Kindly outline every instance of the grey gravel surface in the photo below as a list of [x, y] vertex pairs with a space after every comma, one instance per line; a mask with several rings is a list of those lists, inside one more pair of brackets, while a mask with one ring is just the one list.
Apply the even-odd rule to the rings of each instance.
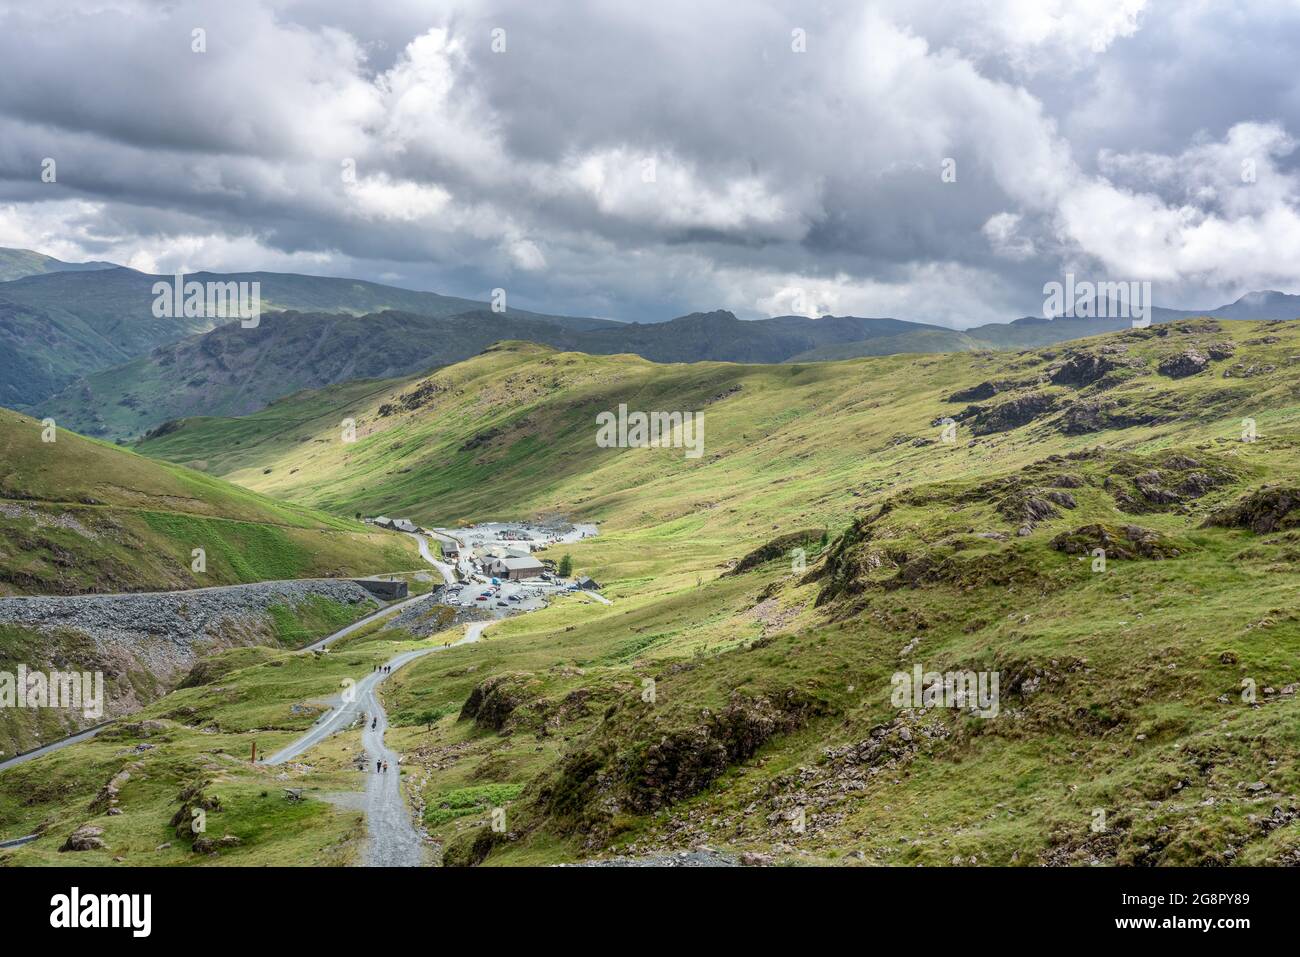
[[170, 592], [149, 592], [103, 595], [11, 597], [0, 598], [0, 623], [16, 624], [44, 631], [71, 629], [86, 634], [102, 647], [106, 642], [146, 648], [158, 665], [171, 672], [194, 663], [196, 646], [225, 638], [233, 628], [252, 623], [249, 619], [260, 619], [271, 606], [297, 607], [316, 595], [344, 604], [378, 604], [366, 590], [352, 581], [337, 579], [310, 579], [266, 582]]
[[[365, 861], [366, 866], [399, 867], [417, 867], [425, 864], [425, 845], [414, 825], [400, 786], [400, 756], [383, 742], [388, 720], [377, 691], [383, 680], [409, 662], [444, 649], [440, 646], [404, 652], [387, 662], [388, 672], [373, 672], [356, 682], [354, 700], [341, 702], [323, 716], [309, 732], [265, 760], [268, 765], [282, 764], [305, 752], [339, 731], [349, 728], [365, 716], [362, 737], [367, 778], [364, 805], [367, 820], [368, 840]], [[476, 642], [489, 622], [479, 621], [468, 624], [464, 637], [452, 646]], [[388, 761], [388, 772], [375, 771], [377, 761]], [[373, 718], [376, 727], [369, 727]]]

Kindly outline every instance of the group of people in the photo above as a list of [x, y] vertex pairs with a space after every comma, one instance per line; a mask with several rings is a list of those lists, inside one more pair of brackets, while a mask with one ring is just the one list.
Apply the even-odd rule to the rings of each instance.
[[376, 664], [374, 670], [377, 672], [381, 672], [385, 674], [391, 673], [391, 666], [384, 665], [383, 666]]
[[[386, 773], [389, 769], [389, 763], [385, 760], [377, 759], [376, 764], [375, 773]], [[363, 726], [368, 716], [370, 718], [370, 728], [373, 730], [377, 728], [377, 715], [373, 716], [369, 716], [364, 710], [361, 715]]]

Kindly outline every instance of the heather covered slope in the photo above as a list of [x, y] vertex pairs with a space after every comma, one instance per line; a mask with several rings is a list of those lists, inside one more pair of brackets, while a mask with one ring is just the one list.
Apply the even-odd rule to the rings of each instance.
[[[790, 366], [658, 365], [630, 356], [592, 357], [509, 343], [431, 376], [296, 396], [253, 417], [186, 421], [142, 449], [198, 465], [278, 497], [347, 513], [380, 509], [435, 522], [559, 513], [601, 522], [601, 536], [567, 547], [578, 570], [594, 575], [615, 604], [601, 607], [578, 595], [489, 629], [482, 645], [448, 649], [397, 674], [386, 698], [414, 802], [450, 864], [546, 862], [707, 844], [776, 861], [903, 864], [1282, 864], [1300, 859], [1300, 717], [1296, 710], [1300, 632], [1295, 565], [1300, 549], [1300, 325], [1192, 321], [1022, 352], [876, 358]], [[598, 449], [594, 414], [623, 402], [635, 409], [705, 411], [705, 455], [690, 461], [677, 449]], [[999, 675], [999, 715], [989, 719], [952, 707], [909, 708], [890, 701], [894, 674], [916, 668]], [[352, 744], [345, 736], [297, 778], [305, 786], [336, 787]], [[245, 859], [272, 858], [306, 836], [252, 831]], [[357, 419], [358, 442], [337, 441], [340, 417]], [[238, 696], [258, 684], [256, 666], [230, 683]], [[505, 834], [485, 827], [492, 806], [506, 807]], [[944, 418], [956, 423], [955, 442], [943, 442]], [[1253, 420], [1256, 442], [1243, 442], [1243, 419]]]
[[[271, 500], [206, 475], [156, 461], [59, 429], [53, 442], [42, 442], [42, 423], [8, 410], [0, 410], [0, 594], [69, 594], [201, 587], [282, 578], [356, 575], [414, 567], [421, 562], [407, 539], [373, 531], [354, 521]], [[206, 551], [206, 572], [192, 571], [192, 550], [201, 547]]]

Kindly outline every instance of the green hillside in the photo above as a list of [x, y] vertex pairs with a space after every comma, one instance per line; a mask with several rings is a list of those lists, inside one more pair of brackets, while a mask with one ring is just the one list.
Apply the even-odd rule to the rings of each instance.
[[[418, 554], [408, 540], [375, 532], [351, 520], [275, 501], [211, 477], [157, 461], [58, 429], [53, 442], [42, 442], [42, 423], [0, 408], [0, 581], [0, 594], [62, 594], [198, 587], [269, 579], [364, 574], [419, 566]], [[203, 575], [191, 571], [191, 550], [200, 546], [206, 550], [207, 566]]]
[[956, 330], [924, 330], [874, 338], [859, 341], [822, 346], [796, 355], [785, 361], [790, 362], [830, 361], [868, 356], [879, 356], [908, 353], [928, 353], [968, 351], [993, 347], [990, 343], [982, 342]]
[[79, 271], [115, 268], [113, 264], [105, 262], [70, 263], [31, 250], [5, 247], [0, 247], [0, 282], [36, 275], [54, 272]]
[[[160, 319], [153, 316], [154, 283], [173, 279], [104, 264], [62, 264], [26, 250], [0, 250], [0, 277], [13, 280], [0, 283], [0, 373], [0, 403], [47, 415], [35, 406], [81, 376], [128, 363], [159, 348], [226, 323], [226, 317], [181, 317]], [[187, 282], [260, 282], [262, 312], [287, 310], [351, 317], [393, 309], [434, 317], [446, 317], [485, 307], [482, 302], [343, 278], [262, 272], [220, 274], [201, 272], [186, 275]], [[604, 320], [544, 315], [511, 308], [503, 316], [544, 322], [578, 330], [616, 324]], [[102, 400], [114, 405], [126, 392], [110, 396], [87, 394], [83, 413], [92, 425]]]
[[476, 353], [502, 336], [548, 335], [564, 343], [574, 334], [558, 325], [477, 312], [446, 318], [391, 312], [362, 316], [288, 312], [265, 315], [257, 328], [246, 329], [234, 324], [160, 347], [128, 363], [91, 374], [39, 404], [39, 413], [57, 418], [83, 433], [108, 438], [137, 437], [166, 420], [193, 415], [238, 415], [253, 412], [292, 391], [358, 379], [398, 376], [454, 362]]
[[[591, 357], [511, 342], [432, 376], [297, 396], [247, 419], [190, 421], [141, 446], [147, 453], [195, 463], [271, 495], [344, 513], [378, 510], [446, 522], [558, 513], [601, 522], [601, 536], [566, 547], [577, 569], [600, 580], [611, 607], [577, 595], [488, 629], [483, 644], [450, 649], [402, 670], [385, 692], [408, 788], [448, 863], [537, 863], [708, 845], [786, 863], [981, 864], [1280, 864], [1298, 861], [1300, 614], [1294, 594], [1300, 515], [1300, 324], [1190, 321], [1017, 353], [899, 356], [783, 366], [659, 366], [631, 356]], [[341, 863], [357, 853], [350, 814], [313, 801], [311, 829], [254, 827], [268, 806], [239, 799], [242, 846], [216, 861], [270, 862], [304, 850]], [[15, 861], [41, 861], [78, 815], [77, 794], [117, 768], [105, 743], [63, 751], [46, 777], [34, 766], [12, 783], [0, 777], [0, 823], [19, 830], [31, 822], [15, 795], [64, 781], [67, 809], [49, 839], [12, 853]], [[679, 448], [598, 449], [594, 414], [624, 402], [637, 409], [705, 412], [704, 456], [688, 460]], [[999, 715], [891, 703], [895, 675], [915, 668], [999, 675]], [[359, 787], [353, 732], [319, 749], [295, 783], [324, 790]], [[110, 825], [127, 848], [160, 839], [163, 811], [146, 796]], [[201, 709], [252, 707], [271, 663], [238, 672]], [[167, 724], [168, 751], [144, 766], [151, 779], [183, 764], [198, 745], [180, 725]], [[217, 785], [234, 796], [256, 794], [258, 774], [225, 762]], [[252, 723], [231, 717], [221, 747], [246, 752]], [[331, 441], [341, 414], [358, 419], [357, 443]], [[278, 688], [275, 709], [320, 692]], [[484, 826], [496, 805], [507, 808], [504, 834]], [[158, 716], [182, 713], [170, 697], [154, 705]], [[1243, 419], [1253, 420], [1256, 442], [1242, 442]], [[374, 643], [405, 641], [402, 632], [379, 632]], [[956, 423], [955, 442], [942, 441], [944, 418]], [[791, 548], [805, 548], [806, 568], [793, 567]]]

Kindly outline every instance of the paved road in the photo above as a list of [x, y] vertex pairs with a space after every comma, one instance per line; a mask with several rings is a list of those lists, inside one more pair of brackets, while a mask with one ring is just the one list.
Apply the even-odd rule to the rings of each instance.
[[[375, 621], [388, 616], [429, 597], [425, 593], [379, 609], [349, 625], [307, 646], [303, 650], [320, 650]], [[0, 761], [0, 771], [18, 765], [93, 737], [108, 726], [109, 722], [45, 745], [26, 753]], [[422, 536], [411, 536], [417, 538], [422, 556], [439, 570], [448, 585], [455, 581], [451, 567], [433, 558]], [[195, 592], [242, 587], [246, 586], [212, 586], [208, 588], [186, 590]], [[135, 595], [143, 593], [128, 593]], [[98, 595], [89, 597], [104, 597]]]
[[319, 650], [326, 647], [344, 637], [378, 620], [386, 617], [430, 597], [430, 593], [424, 593], [381, 608], [345, 627], [299, 650]]
[[105, 723], [16, 756], [0, 761], [0, 771], [19, 765], [61, 749], [75, 743], [90, 739], [105, 729], [109, 723]]
[[455, 569], [450, 565], [434, 558], [429, 548], [428, 540], [424, 535], [413, 533], [402, 533], [408, 535], [416, 540], [421, 557], [438, 569], [442, 575], [446, 584], [453, 584], [456, 580]]
[[[377, 689], [385, 678], [409, 662], [428, 654], [444, 650], [444, 645], [401, 653], [386, 664], [387, 671], [372, 672], [356, 684], [350, 701], [341, 701], [305, 735], [265, 760], [267, 765], [278, 765], [303, 753], [337, 732], [351, 727], [364, 713], [368, 718], [362, 732], [362, 743], [366, 757], [365, 810], [369, 836], [365, 866], [416, 867], [424, 865], [424, 844], [412, 821], [400, 785], [400, 756], [383, 743], [388, 722]], [[492, 622], [478, 621], [467, 624], [465, 636], [450, 647], [478, 641], [484, 628]], [[375, 772], [378, 761], [388, 761], [388, 772]]]

